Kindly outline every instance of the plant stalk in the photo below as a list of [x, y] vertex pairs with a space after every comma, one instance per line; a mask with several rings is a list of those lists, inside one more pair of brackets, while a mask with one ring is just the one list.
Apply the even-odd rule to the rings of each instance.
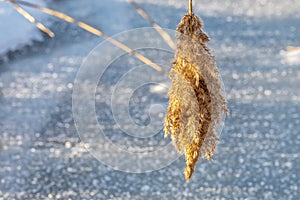
[[192, 15], [193, 13], [193, 4], [192, 0], [189, 0], [189, 14]]

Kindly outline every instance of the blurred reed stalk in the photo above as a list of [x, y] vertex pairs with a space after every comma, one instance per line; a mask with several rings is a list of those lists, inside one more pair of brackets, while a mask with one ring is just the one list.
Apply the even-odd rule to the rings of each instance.
[[56, 17], [70, 23], [74, 24], [83, 29], [95, 35], [103, 38], [114, 45], [126, 52], [132, 55], [144, 63], [156, 70], [163, 73], [163, 74], [167, 75], [167, 73], [158, 65], [152, 61], [150, 59], [135, 51], [126, 45], [110, 37], [104, 33], [100, 30], [93, 27], [81, 21], [79, 21], [64, 13], [44, 7], [35, 4], [20, 0], [1, 0], [11, 3], [18, 12], [31, 22], [35, 24], [40, 30], [46, 33], [51, 37], [54, 37], [54, 33], [47, 28], [36, 20], [35, 18], [28, 13], [22, 8], [18, 5], [22, 5], [33, 8], [45, 13]]
[[36, 26], [38, 28], [43, 32], [44, 32], [50, 36], [48, 37], [53, 37], [56, 35], [53, 32], [41, 23], [31, 15], [21, 7], [13, 0], [8, 0], [19, 13], [24, 16], [24, 18], [31, 22], [32, 24], [33, 22]]
[[128, 0], [135, 8], [140, 15], [145, 19], [151, 23], [152, 25], [165, 41], [170, 47], [170, 48], [175, 49], [176, 47], [176, 45], [169, 34], [159, 25], [141, 8], [134, 0]]

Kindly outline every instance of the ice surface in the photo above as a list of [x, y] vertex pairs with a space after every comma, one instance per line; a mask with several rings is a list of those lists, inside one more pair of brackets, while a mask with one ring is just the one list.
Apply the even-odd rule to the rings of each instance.
[[[290, 53], [285, 49], [289, 46], [300, 46], [300, 19], [299, 15], [300, 1], [293, 0], [283, 1], [264, 1], [207, 0], [195, 2], [195, 12], [205, 21], [205, 30], [211, 37], [210, 48], [216, 57], [224, 83], [229, 104], [230, 114], [226, 120], [216, 155], [211, 162], [200, 161], [190, 183], [186, 184], [182, 173], [185, 164], [183, 157], [166, 168], [151, 173], [133, 174], [113, 170], [91, 156], [82, 143], [76, 131], [72, 115], [72, 91], [76, 74], [82, 61], [94, 47], [103, 40], [81, 30], [73, 25], [58, 21], [49, 27], [57, 33], [55, 38], [29, 47], [33, 51], [21, 56], [16, 53], [12, 59], [0, 66], [0, 199], [292, 199], [299, 199], [300, 106], [300, 68], [298, 62], [294, 62], [297, 51]], [[102, 30], [110, 35], [133, 28], [151, 26], [148, 22], [142, 19], [126, 0], [89, 0], [55, 1], [47, 1], [49, 7], [65, 12]], [[106, 128], [107, 137], [123, 147], [129, 144], [128, 150], [151, 150], [151, 147], [144, 147], [140, 140], [124, 136], [115, 123], [110, 109], [113, 86], [127, 67], [120, 67], [122, 63], [107, 71], [98, 89], [108, 95], [97, 94], [95, 104], [102, 127]], [[141, 5], [161, 26], [174, 29], [188, 8], [184, 0], [137, 0]], [[149, 119], [146, 110], [155, 101], [167, 101], [158, 94], [166, 93], [163, 87], [155, 87], [139, 89], [131, 100], [130, 112], [137, 123], [145, 123]], [[36, 34], [34, 38], [30, 38], [31, 34], [23, 34], [25, 29], [12, 32], [13, 37], [20, 36], [24, 44], [41, 36], [35, 26], [24, 21], [22, 28], [28, 28]], [[10, 34], [0, 28], [1, 41], [10, 39]], [[8, 12], [9, 4], [0, 2], [0, 10]], [[7, 18], [0, 25], [9, 27], [11, 23]], [[159, 134], [156, 138], [161, 142], [165, 141]], [[143, 91], [151, 91], [151, 95], [147, 97]], [[160, 144], [155, 140], [150, 143], [154, 146]], [[113, 160], [117, 155], [106, 155]], [[150, 72], [142, 75], [154, 77]], [[128, 163], [135, 167], [137, 163]]]

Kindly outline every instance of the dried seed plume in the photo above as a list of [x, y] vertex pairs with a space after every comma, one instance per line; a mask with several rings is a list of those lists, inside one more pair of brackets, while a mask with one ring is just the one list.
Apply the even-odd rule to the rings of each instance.
[[186, 166], [184, 173], [187, 182], [189, 181], [194, 171], [196, 163], [198, 159], [205, 156], [208, 160], [214, 154], [218, 138], [216, 133], [218, 126], [222, 121], [223, 114], [227, 114], [227, 104], [222, 92], [222, 87], [216, 62], [206, 45], [209, 40], [208, 35], [202, 30], [203, 24], [199, 18], [190, 11], [183, 18], [177, 28], [177, 34], [178, 42], [176, 50], [175, 59], [173, 66], [170, 73], [170, 77], [172, 81], [169, 93], [169, 106], [164, 125], [165, 136], [171, 135], [174, 145], [179, 152], [184, 152], [186, 160]]

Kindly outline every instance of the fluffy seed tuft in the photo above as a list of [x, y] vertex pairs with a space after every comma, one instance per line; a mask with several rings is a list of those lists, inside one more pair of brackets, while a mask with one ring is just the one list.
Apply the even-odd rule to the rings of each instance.
[[185, 152], [186, 166], [184, 173], [187, 182], [189, 181], [194, 171], [196, 163], [198, 159], [205, 156], [209, 160], [215, 152], [217, 139], [216, 131], [217, 127], [221, 122], [223, 114], [227, 114], [227, 104], [222, 92], [222, 87], [216, 62], [206, 45], [209, 40], [208, 36], [202, 29], [203, 23], [197, 16], [192, 13], [188, 13], [183, 18], [177, 28], [178, 36], [178, 42], [176, 50], [175, 59], [173, 66], [170, 73], [170, 77], [172, 81], [169, 93], [169, 103], [168, 112], [166, 116], [164, 126], [165, 136], [171, 135], [174, 145], [179, 152]]

